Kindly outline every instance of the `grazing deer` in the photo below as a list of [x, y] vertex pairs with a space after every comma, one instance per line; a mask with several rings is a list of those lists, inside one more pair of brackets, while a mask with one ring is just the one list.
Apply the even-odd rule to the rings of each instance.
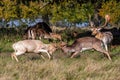
[[80, 52], [91, 49], [95, 49], [95, 50], [105, 54], [108, 58], [110, 61], [111, 59], [110, 54], [105, 50], [104, 50], [102, 46], [103, 44], [104, 43], [100, 40], [96, 38], [92, 37], [82, 37], [84, 38], [80, 38], [76, 40], [75, 41], [72, 45], [68, 46], [66, 46], [66, 43], [64, 46], [61, 42], [61, 48], [64, 53], [69, 53], [67, 52], [73, 53], [71, 57], [72, 58], [77, 54]]
[[[42, 52], [48, 53], [47, 54], [49, 58], [50, 59], [53, 52], [57, 49], [55, 43], [53, 44], [45, 44], [39, 40], [22, 40], [24, 41], [19, 41], [13, 44], [12, 46], [15, 52], [11, 54], [12, 59], [15, 58], [15, 59], [18, 63], [18, 60], [17, 56], [20, 55], [25, 54], [27, 52], [31, 52], [38, 53], [38, 54]], [[46, 59], [41, 55], [43, 54], [40, 54], [43, 59]]]
[[103, 41], [106, 51], [108, 51], [108, 44], [110, 44], [112, 42], [113, 38], [113, 37], [112, 33], [108, 31], [106, 32], [100, 32], [101, 28], [92, 28], [91, 31], [92, 31], [92, 35], [95, 35], [96, 38], [102, 41]]

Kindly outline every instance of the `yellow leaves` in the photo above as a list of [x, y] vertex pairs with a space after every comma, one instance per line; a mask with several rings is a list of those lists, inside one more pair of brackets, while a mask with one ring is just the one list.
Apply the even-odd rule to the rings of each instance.
[[98, 10], [100, 11], [99, 14], [104, 18], [105, 15], [108, 14], [110, 15], [111, 19], [110, 23], [111, 22], [113, 24], [117, 23], [120, 18], [119, 19], [120, 15], [120, 2], [117, 3], [116, 1], [112, 0], [108, 2], [102, 4], [102, 8]]
[[22, 4], [20, 4], [21, 13], [21, 17], [26, 18], [33, 18], [37, 16], [38, 14], [39, 16], [40, 7], [40, 3], [36, 2], [32, 2], [32, 0], [29, 4], [29, 6]]
[[4, 8], [0, 7], [0, 18], [2, 18], [2, 13], [3, 9]]
[[[49, 12], [50, 8], [49, 6], [44, 6], [48, 4], [43, 2], [42, 1], [38, 2], [37, 1], [35, 2], [30, 1], [29, 4], [28, 8], [26, 13], [28, 14], [27, 17], [29, 16], [29, 18], [34, 18], [40, 16], [38, 15], [43, 15], [49, 13], [50, 11]], [[24, 9], [23, 7], [22, 9]]]
[[28, 16], [27, 12], [29, 12], [29, 10], [28, 6], [24, 5], [25, 4], [20, 4], [21, 14], [23, 16], [20, 16], [24, 18], [28, 17], [27, 14]]
[[16, 9], [17, 11], [16, 5], [16, 3], [17, 5], [16, 0], [10, 1], [12, 0], [5, 0], [1, 1], [2, 6], [0, 8], [0, 18], [3, 18], [8, 21], [9, 20], [11, 19], [9, 18], [17, 18], [17, 14]]
[[30, 1], [26, 4], [30, 4], [28, 5], [27, 5], [21, 2], [22, 3], [17, 3], [16, 0], [2, 0], [1, 2], [0, 0], [0, 4], [3, 6], [0, 6], [0, 18], [4, 18], [6, 20], [10, 20], [12, 18], [19, 18], [17, 17], [22, 18], [34, 18], [38, 16], [39, 14], [40, 16], [40, 12], [42, 5], [43, 7], [43, 2], [37, 2], [39, 1], [34, 2]]

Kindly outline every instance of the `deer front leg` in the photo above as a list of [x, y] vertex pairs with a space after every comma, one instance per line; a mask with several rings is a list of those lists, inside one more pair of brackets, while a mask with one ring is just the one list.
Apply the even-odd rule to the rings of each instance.
[[39, 52], [43, 52], [47, 53], [47, 54], [49, 58], [50, 60], [51, 58], [50, 53], [48, 53], [48, 51], [44, 49], [40, 49]]
[[105, 45], [104, 43], [106, 51], [108, 51], [108, 47], [106, 43]]

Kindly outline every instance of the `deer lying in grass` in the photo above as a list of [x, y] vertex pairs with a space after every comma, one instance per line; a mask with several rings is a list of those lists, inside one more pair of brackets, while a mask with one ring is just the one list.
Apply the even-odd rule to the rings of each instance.
[[60, 40], [61, 42], [62, 39], [60, 34], [52, 33], [50, 33], [50, 36], [55, 40]]
[[91, 31], [92, 31], [92, 35], [95, 35], [96, 38], [102, 41], [103, 41], [106, 51], [108, 51], [108, 44], [110, 44], [112, 42], [113, 38], [113, 37], [112, 33], [108, 31], [106, 32], [100, 32], [101, 28], [92, 28]]
[[11, 54], [12, 59], [15, 58], [15, 59], [18, 63], [18, 59], [17, 56], [20, 55], [25, 54], [27, 52], [32, 52], [40, 54], [43, 59], [46, 59], [42, 56], [43, 55], [39, 53], [43, 52], [47, 53], [47, 54], [50, 60], [52, 54], [57, 48], [56, 49], [56, 44], [55, 43], [49, 44], [45, 44], [39, 40], [22, 40], [24, 41], [19, 41], [13, 44], [12, 46], [15, 52]]
[[60, 40], [61, 42], [62, 38], [60, 34], [53, 33], [49, 33], [51, 34], [46, 34], [45, 33], [44, 38], [47, 39]]
[[59, 31], [63, 31], [67, 28], [65, 27], [61, 27], [51, 26], [52, 31], [55, 32]]
[[106, 50], [104, 50], [102, 46], [103, 44], [103, 42], [96, 38], [92, 37], [82, 37], [84, 38], [80, 38], [76, 40], [75, 41], [72, 45], [68, 46], [67, 47], [65, 43], [63, 43], [65, 44], [61, 43], [61, 48], [64, 53], [69, 53], [67, 52], [73, 53], [71, 57], [72, 58], [77, 54], [80, 52], [91, 49], [95, 49], [95, 50], [105, 54], [108, 58], [110, 61], [111, 59], [111, 58], [109, 54]]

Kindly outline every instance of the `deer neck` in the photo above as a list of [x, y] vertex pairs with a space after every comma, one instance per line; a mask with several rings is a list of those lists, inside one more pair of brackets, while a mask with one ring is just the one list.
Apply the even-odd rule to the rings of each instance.
[[95, 36], [97, 39], [102, 40], [103, 38], [103, 34], [100, 32], [98, 32]]

